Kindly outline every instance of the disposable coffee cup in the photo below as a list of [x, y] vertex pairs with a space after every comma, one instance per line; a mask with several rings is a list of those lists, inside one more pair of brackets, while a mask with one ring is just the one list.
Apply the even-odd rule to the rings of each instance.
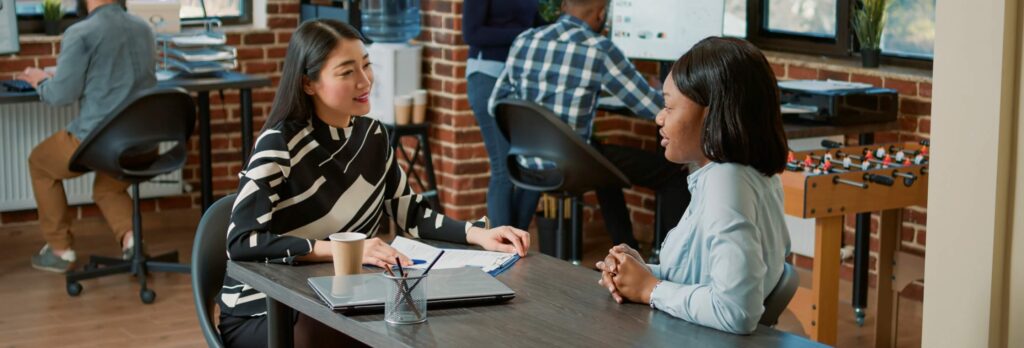
[[413, 101], [413, 97], [408, 95], [396, 96], [394, 103], [395, 109], [395, 121], [396, 125], [404, 125], [409, 124], [412, 115], [413, 109], [412, 103]]
[[413, 107], [412, 122], [416, 124], [424, 123], [425, 122], [427, 106], [427, 99], [428, 95], [427, 91], [421, 89], [413, 93]]
[[330, 234], [329, 238], [332, 244], [332, 249], [334, 268], [336, 276], [345, 275], [360, 274], [362, 267], [363, 245], [366, 235], [361, 233], [348, 232]]

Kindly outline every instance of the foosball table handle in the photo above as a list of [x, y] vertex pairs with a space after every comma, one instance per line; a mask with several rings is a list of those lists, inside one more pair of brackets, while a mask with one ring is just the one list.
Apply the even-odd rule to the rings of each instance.
[[869, 173], [864, 175], [864, 179], [871, 182], [882, 185], [887, 186], [892, 186], [895, 181], [893, 177], [882, 175]]
[[840, 148], [844, 146], [843, 143], [831, 140], [825, 139], [824, 138], [821, 142], [821, 146], [827, 149], [833, 149]]

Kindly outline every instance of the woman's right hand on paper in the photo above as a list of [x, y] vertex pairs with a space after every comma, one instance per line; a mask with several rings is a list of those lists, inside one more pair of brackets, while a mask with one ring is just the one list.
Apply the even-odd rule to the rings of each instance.
[[396, 264], [396, 257], [401, 260], [402, 266], [411, 266], [413, 263], [407, 256], [401, 253], [379, 238], [372, 238], [364, 241], [363, 246], [363, 254], [362, 263], [372, 265], [383, 268], [389, 267]]

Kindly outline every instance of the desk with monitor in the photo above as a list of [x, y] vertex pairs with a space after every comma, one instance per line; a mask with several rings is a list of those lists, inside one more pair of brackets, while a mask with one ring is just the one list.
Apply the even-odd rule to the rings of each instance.
[[[229, 89], [238, 89], [240, 93], [242, 152], [241, 160], [244, 168], [250, 154], [253, 138], [252, 89], [271, 85], [269, 77], [249, 75], [236, 72], [223, 72], [209, 77], [197, 78], [177, 78], [158, 82], [157, 87], [179, 87], [191, 92], [195, 92], [197, 98], [199, 122], [201, 194], [202, 209], [205, 211], [214, 200], [212, 189], [212, 165], [210, 101], [210, 91]], [[0, 86], [0, 104], [7, 104], [39, 102], [39, 96], [35, 91], [13, 92]]]

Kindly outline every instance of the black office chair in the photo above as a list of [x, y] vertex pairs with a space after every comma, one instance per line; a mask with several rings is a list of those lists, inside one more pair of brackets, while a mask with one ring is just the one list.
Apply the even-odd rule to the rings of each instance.
[[[516, 186], [525, 189], [550, 193], [557, 197], [556, 257], [567, 259], [564, 254], [565, 232], [563, 207], [565, 199], [572, 199], [572, 212], [571, 261], [578, 266], [582, 255], [582, 206], [578, 200], [585, 192], [607, 187], [629, 187], [629, 181], [624, 174], [552, 112], [533, 102], [517, 100], [505, 100], [496, 104], [495, 115], [499, 128], [510, 143], [510, 150], [506, 159], [511, 180]], [[541, 158], [554, 164], [554, 168], [539, 170], [523, 168], [517, 161], [518, 156]]]
[[197, 314], [203, 334], [209, 347], [218, 348], [223, 347], [219, 333], [213, 323], [213, 319], [215, 298], [222, 287], [225, 275], [227, 258], [226, 251], [226, 235], [230, 220], [231, 211], [236, 195], [232, 194], [220, 199], [209, 207], [198, 224], [192, 252], [191, 270], [193, 295]]
[[784, 268], [781, 276], [777, 284], [770, 294], [766, 297], [764, 304], [765, 310], [759, 322], [760, 324], [768, 326], [773, 326], [777, 324], [779, 318], [792, 299], [799, 285], [799, 277], [792, 265], [788, 263], [784, 263]]
[[[71, 296], [77, 296], [82, 292], [81, 280], [122, 273], [133, 273], [141, 285], [140, 296], [142, 302], [148, 304], [154, 302], [156, 293], [146, 287], [146, 275], [148, 271], [189, 273], [189, 265], [176, 263], [178, 256], [176, 251], [154, 257], [143, 256], [143, 245], [140, 204], [139, 184], [154, 177], [180, 169], [186, 161], [188, 140], [194, 126], [196, 109], [191, 97], [181, 88], [154, 88], [135, 93], [81, 143], [71, 159], [70, 170], [80, 172], [95, 171], [132, 183], [134, 248], [132, 260], [92, 256], [83, 270], [70, 272], [66, 276], [67, 293]], [[160, 154], [159, 145], [171, 142], [175, 144], [167, 151]]]

